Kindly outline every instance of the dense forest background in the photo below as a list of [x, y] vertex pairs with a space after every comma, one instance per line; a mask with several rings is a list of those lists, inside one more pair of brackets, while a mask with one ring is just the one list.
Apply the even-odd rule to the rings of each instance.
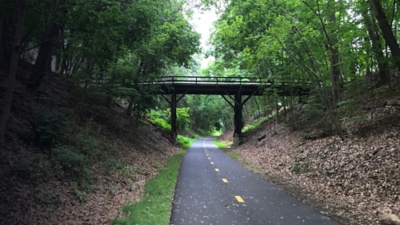
[[[135, 139], [164, 145], [166, 135], [156, 133], [170, 130], [170, 105], [150, 87], [143, 87], [140, 83], [155, 80], [163, 76], [211, 76], [261, 78], [280, 85], [301, 86], [310, 90], [309, 96], [282, 96], [272, 87], [264, 96], [252, 97], [243, 110], [244, 132], [252, 129], [270, 119], [273, 129], [280, 123], [289, 126], [291, 131], [300, 131], [304, 141], [336, 136], [341, 140], [350, 140], [351, 136], [398, 129], [400, 101], [400, 2], [396, 0], [230, 0], [60, 0], [1, 0], [0, 13], [0, 161], [2, 181], [0, 200], [11, 204], [19, 196], [15, 204], [23, 203], [23, 192], [51, 180], [76, 182], [74, 196], [81, 202], [86, 201], [102, 171], [97, 168], [113, 168], [121, 173], [125, 170], [148, 177], [148, 173], [138, 167], [137, 162], [121, 162], [118, 147], [139, 146]], [[233, 111], [221, 96], [185, 96], [177, 105], [178, 132], [189, 137], [219, 133], [228, 133], [234, 128]], [[209, 44], [212, 49], [205, 51], [200, 48], [200, 36], [189, 22], [195, 10], [216, 10], [219, 16], [215, 24]], [[158, 160], [164, 160], [177, 151], [169, 149], [165, 153], [159, 145], [156, 150], [146, 148], [156, 158], [147, 165], [145, 160], [140, 161], [139, 165], [155, 173], [152, 169], [160, 167]], [[201, 68], [204, 58], [212, 59], [207, 68]], [[145, 128], [150, 123], [157, 125], [157, 130]], [[16, 188], [16, 183], [23, 184], [30, 188]], [[393, 188], [400, 185], [391, 180]], [[39, 204], [49, 205], [46, 199]], [[126, 175], [120, 175], [123, 184]], [[119, 142], [120, 138], [131, 143]], [[181, 141], [188, 143], [182, 135]], [[138, 157], [146, 159], [147, 155]]]
[[[382, 86], [394, 87], [398, 79], [398, 71], [400, 67], [399, 28], [399, 5], [397, 1], [254, 1], [204, 1], [208, 6], [216, 9], [220, 15], [211, 39], [212, 50], [200, 54], [199, 41], [200, 35], [194, 31], [188, 21], [193, 11], [190, 7], [203, 7], [199, 1], [152, 1], [148, 2], [122, 1], [2, 1], [0, 32], [0, 59], [3, 81], [7, 81], [0, 133], [3, 139], [10, 110], [16, 74], [20, 66], [25, 73], [19, 73], [17, 79], [31, 92], [41, 87], [43, 79], [55, 76], [82, 88], [82, 99], [89, 89], [112, 100], [124, 99], [127, 114], [143, 114], [152, 108], [159, 110], [153, 117], [161, 117], [168, 121], [167, 104], [158, 96], [151, 95], [151, 90], [140, 89], [137, 84], [167, 75], [239, 76], [267, 78], [273, 82], [307, 86], [312, 89], [305, 117], [322, 110], [330, 122], [335, 133], [344, 136], [341, 119], [361, 119], [352, 107], [359, 96], [369, 91], [371, 99], [376, 94], [373, 90]], [[182, 131], [211, 131], [216, 128], [232, 129], [232, 112], [222, 98], [215, 96], [188, 96], [180, 106], [182, 111], [189, 112], [190, 116], [180, 127]], [[292, 107], [304, 99], [280, 97], [272, 90], [263, 97], [254, 98], [245, 108], [245, 120], [254, 119], [254, 115], [267, 114], [274, 110]], [[202, 57], [214, 57], [216, 61], [207, 68], [200, 68]]]

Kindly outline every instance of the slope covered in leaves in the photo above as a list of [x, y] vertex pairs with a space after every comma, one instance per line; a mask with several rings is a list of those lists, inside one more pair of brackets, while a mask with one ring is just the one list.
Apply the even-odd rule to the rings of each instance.
[[6, 145], [0, 150], [0, 224], [108, 224], [111, 219], [120, 216], [122, 207], [129, 202], [137, 202], [141, 196], [146, 180], [153, 177], [165, 164], [168, 158], [179, 150], [175, 147], [171, 146], [166, 134], [144, 121], [125, 116], [124, 111], [119, 105], [112, 103], [109, 107], [105, 98], [88, 93], [83, 99], [79, 89], [53, 78], [41, 88], [36, 96], [30, 96], [18, 90], [16, 94], [16, 102], [9, 128]]
[[242, 156], [244, 160], [250, 163], [256, 171], [295, 195], [299, 196], [318, 207], [321, 211], [332, 215], [347, 224], [380, 224], [381, 217], [385, 212], [400, 216], [400, 148], [400, 117], [400, 97], [377, 103], [367, 114], [376, 114], [376, 122], [368, 125], [360, 125], [348, 124], [348, 136], [343, 140], [336, 136], [330, 136], [321, 138], [305, 135], [304, 128], [294, 131], [284, 124], [276, 125], [272, 121], [257, 130], [247, 133], [243, 145], [237, 147], [234, 151]]

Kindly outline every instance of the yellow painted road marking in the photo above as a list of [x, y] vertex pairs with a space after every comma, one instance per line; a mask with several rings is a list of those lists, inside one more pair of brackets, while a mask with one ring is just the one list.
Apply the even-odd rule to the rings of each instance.
[[228, 180], [224, 178], [221, 180], [225, 183], [228, 183]]
[[244, 201], [242, 197], [240, 196], [235, 196], [236, 200], [240, 203], [244, 203]]
[[214, 162], [211, 162], [211, 165], [214, 165]]
[[219, 172], [219, 169], [217, 168], [214, 170], [217, 172]]

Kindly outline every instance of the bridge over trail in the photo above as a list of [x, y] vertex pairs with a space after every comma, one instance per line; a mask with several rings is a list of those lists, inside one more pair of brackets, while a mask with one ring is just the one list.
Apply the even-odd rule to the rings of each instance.
[[[177, 119], [176, 112], [177, 103], [187, 94], [208, 95], [221, 95], [225, 100], [234, 110], [234, 138], [236, 141], [241, 137], [242, 131], [242, 112], [244, 104], [253, 96], [258, 96], [266, 94], [268, 92], [274, 92], [281, 96], [301, 96], [308, 95], [310, 91], [307, 84], [281, 82], [273, 82], [267, 79], [250, 77], [223, 77], [201, 76], [165, 76], [153, 81], [141, 83], [144, 86], [153, 86], [159, 95], [160, 94], [169, 102], [171, 109], [171, 132], [172, 140], [176, 143], [177, 134], [176, 119]], [[170, 98], [166, 97], [168, 95], [172, 96]], [[246, 95], [246, 98], [241, 98]]]

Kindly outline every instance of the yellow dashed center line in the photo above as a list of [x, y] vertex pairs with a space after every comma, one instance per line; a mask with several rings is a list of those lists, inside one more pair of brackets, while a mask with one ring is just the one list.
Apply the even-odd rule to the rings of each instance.
[[217, 168], [214, 170], [217, 172], [219, 172], [219, 169]]
[[240, 203], [244, 203], [244, 201], [242, 197], [240, 196], [235, 196], [236, 200]]
[[224, 178], [221, 180], [225, 183], [228, 183], [228, 180]]

